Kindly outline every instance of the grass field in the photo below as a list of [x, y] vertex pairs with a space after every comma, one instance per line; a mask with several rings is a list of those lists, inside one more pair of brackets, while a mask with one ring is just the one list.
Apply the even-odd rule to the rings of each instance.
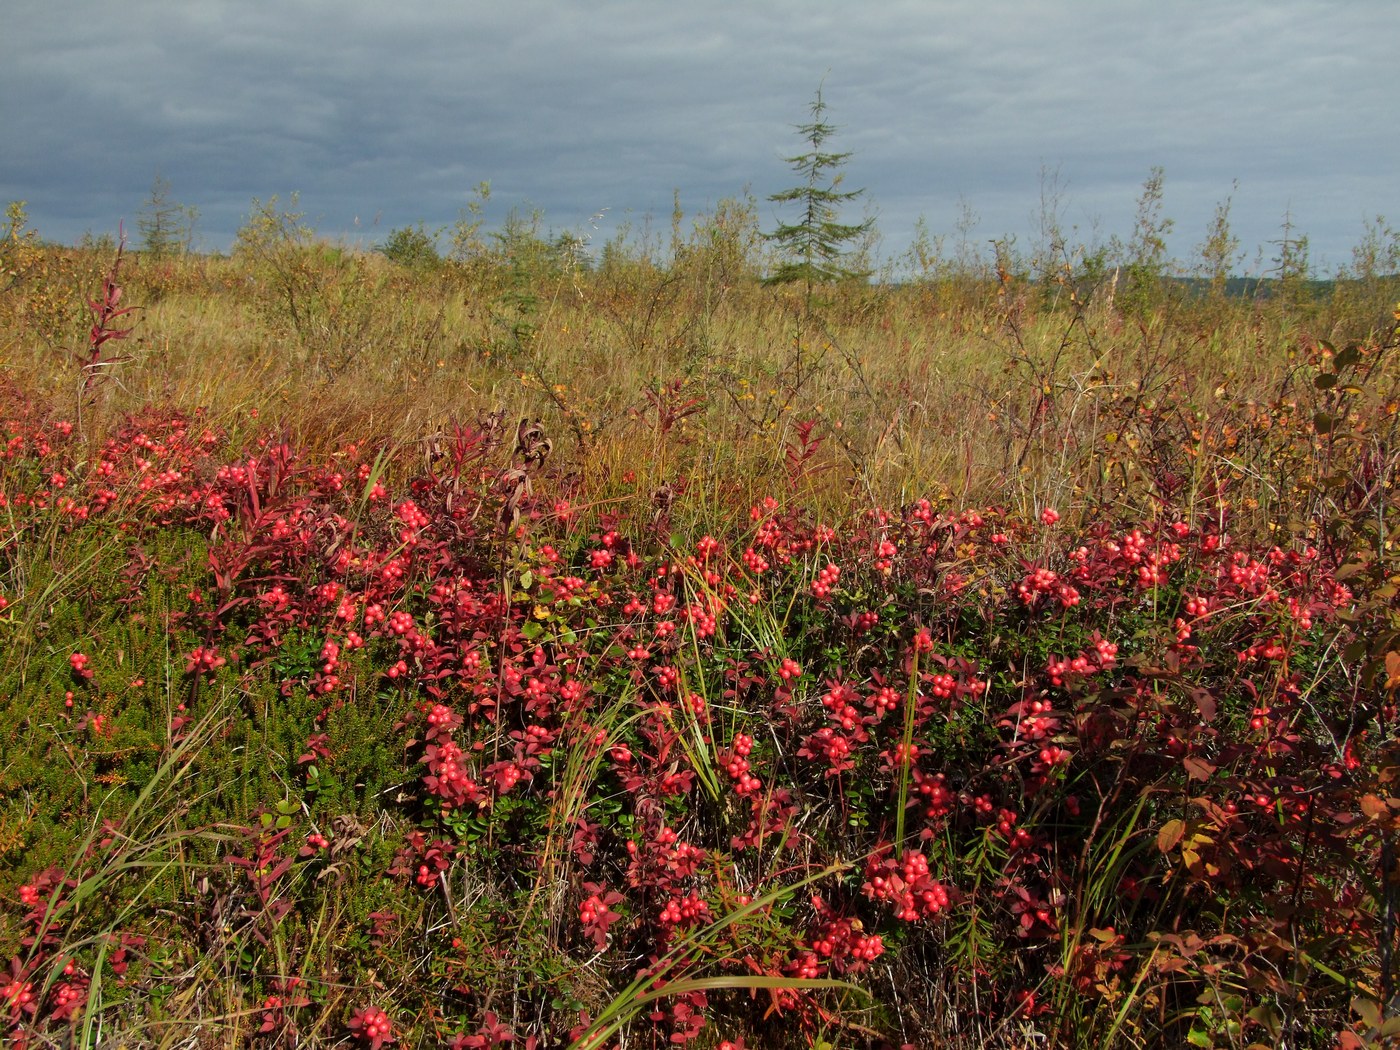
[[11, 1046], [452, 1046], [1381, 1047], [1396, 1038], [1399, 628], [1395, 526], [1400, 399], [1395, 279], [1271, 286], [1258, 298], [1102, 275], [940, 270], [917, 282], [820, 288], [815, 300], [756, 281], [751, 224], [721, 208], [659, 262], [642, 252], [583, 269], [539, 243], [416, 267], [321, 242], [270, 210], [230, 258], [48, 248], [15, 221], [0, 251], [0, 978], [0, 1020]]

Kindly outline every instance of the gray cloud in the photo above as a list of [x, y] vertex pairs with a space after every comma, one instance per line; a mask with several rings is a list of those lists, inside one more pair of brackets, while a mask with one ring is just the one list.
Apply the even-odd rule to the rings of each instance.
[[399, 224], [451, 222], [479, 180], [493, 182], [492, 218], [528, 200], [556, 227], [580, 227], [607, 208], [602, 233], [626, 216], [669, 215], [673, 187], [691, 212], [750, 187], [761, 198], [792, 183], [783, 158], [802, 148], [793, 131], [822, 76], [840, 148], [853, 150], [847, 184], [867, 187], [890, 251], [902, 249], [921, 213], [935, 232], [952, 232], [963, 199], [981, 216], [976, 236], [1034, 235], [1043, 169], [1059, 173], [1065, 224], [1127, 236], [1139, 187], [1153, 165], [1164, 166], [1175, 253], [1187, 256], [1235, 179], [1234, 224], [1250, 250], [1276, 236], [1286, 210], [1309, 236], [1317, 261], [1345, 263], [1365, 216], [1396, 211], [1400, 74], [1390, 52], [1400, 35], [1400, 7], [1389, 0], [1243, 0], [1229, 5], [1195, 2], [898, 2], [855, 5], [799, 0], [681, 5], [624, 0], [593, 4], [448, 2], [134, 0], [121, 4], [10, 0], [0, 58], [0, 198], [28, 200], [33, 224], [59, 241], [133, 220], [159, 169], [180, 201], [200, 207], [205, 245], [226, 248], [253, 199], [300, 190], [307, 215], [326, 233], [374, 241]]

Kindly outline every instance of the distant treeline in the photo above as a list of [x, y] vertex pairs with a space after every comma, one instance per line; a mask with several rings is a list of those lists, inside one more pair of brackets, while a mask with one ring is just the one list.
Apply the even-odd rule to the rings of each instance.
[[[1292, 294], [1319, 301], [1326, 300], [1342, 290], [1361, 287], [1369, 282], [1353, 278], [1311, 279], [1290, 281], [1276, 277], [1231, 277], [1224, 281], [1222, 290], [1225, 297], [1232, 299], [1271, 299], [1279, 297], [1287, 289]], [[1212, 282], [1207, 278], [1188, 278], [1164, 277], [1164, 283], [1178, 288], [1193, 296], [1205, 296], [1212, 290]], [[1400, 286], [1400, 273], [1376, 276], [1370, 281], [1382, 285], [1392, 284]]]

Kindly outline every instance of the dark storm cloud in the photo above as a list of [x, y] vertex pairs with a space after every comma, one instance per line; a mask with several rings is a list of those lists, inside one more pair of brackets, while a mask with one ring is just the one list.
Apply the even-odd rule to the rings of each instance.
[[977, 239], [1012, 233], [1033, 239], [1044, 189], [1057, 190], [1063, 225], [1127, 236], [1138, 190], [1152, 165], [1164, 166], [1175, 252], [1188, 255], [1233, 182], [1236, 230], [1251, 248], [1274, 237], [1286, 210], [1310, 236], [1317, 260], [1345, 263], [1365, 215], [1396, 211], [1398, 71], [1390, 53], [1400, 34], [1400, 5], [1375, 2], [959, 3], [617, 3], [309, 2], [10, 2], [0, 37], [0, 197], [28, 199], [32, 221], [47, 236], [66, 241], [136, 215], [158, 169], [182, 202], [199, 206], [204, 244], [225, 248], [254, 198], [300, 190], [303, 210], [325, 232], [373, 242], [397, 224], [450, 222], [481, 179], [493, 182], [492, 219], [528, 200], [555, 226], [581, 229], [605, 209], [600, 237], [619, 219], [669, 214], [673, 187], [692, 212], [749, 187], [761, 198], [792, 183], [783, 158], [802, 147], [792, 132], [823, 75], [839, 148], [852, 150], [847, 185], [866, 187], [892, 252], [903, 247], [921, 213], [935, 232], [952, 232], [963, 199], [978, 215]]

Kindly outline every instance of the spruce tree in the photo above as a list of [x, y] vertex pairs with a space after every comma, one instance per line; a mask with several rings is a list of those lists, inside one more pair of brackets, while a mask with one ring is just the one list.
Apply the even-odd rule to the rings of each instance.
[[198, 209], [174, 202], [171, 198], [171, 183], [157, 173], [143, 209], [137, 216], [137, 227], [141, 237], [141, 250], [156, 259], [181, 254], [190, 250]]
[[872, 228], [873, 219], [857, 224], [840, 223], [839, 206], [859, 198], [865, 190], [841, 191], [841, 169], [851, 152], [828, 152], [825, 145], [838, 129], [826, 121], [826, 108], [820, 86], [810, 107], [811, 120], [795, 127], [810, 149], [787, 159], [795, 173], [802, 177], [803, 184], [767, 198], [780, 205], [796, 204], [800, 212], [796, 222], [781, 224], [765, 238], [776, 244], [782, 261], [764, 283], [771, 285], [802, 282], [809, 306], [814, 285], [869, 276], [867, 272], [842, 266], [846, 248]]

